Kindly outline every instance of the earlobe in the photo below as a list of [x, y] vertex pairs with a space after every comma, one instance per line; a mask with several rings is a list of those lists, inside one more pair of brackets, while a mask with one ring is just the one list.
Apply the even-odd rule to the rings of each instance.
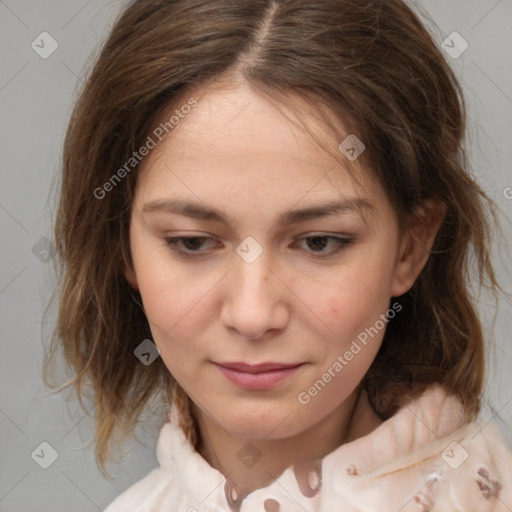
[[430, 255], [437, 234], [446, 214], [446, 205], [439, 199], [429, 198], [420, 205], [410, 217], [407, 230], [403, 235], [400, 244], [395, 270], [391, 295], [397, 297], [404, 294], [411, 288], [426, 264]]
[[131, 266], [126, 265], [125, 268], [124, 274], [126, 279], [130, 285], [131, 287], [137, 291], [139, 291], [138, 281], [134, 270], [132, 266]]

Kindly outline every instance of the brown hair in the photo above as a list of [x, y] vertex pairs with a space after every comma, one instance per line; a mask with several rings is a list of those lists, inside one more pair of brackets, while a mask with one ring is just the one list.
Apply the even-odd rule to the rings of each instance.
[[131, 265], [128, 230], [137, 172], [128, 172], [100, 199], [93, 194], [141, 147], [161, 114], [181, 95], [230, 71], [237, 71], [251, 86], [276, 97], [292, 92], [325, 104], [367, 147], [360, 160], [381, 182], [400, 219], [406, 219], [426, 197], [440, 198], [448, 209], [427, 264], [411, 290], [399, 298], [403, 311], [388, 325], [383, 344], [364, 382], [372, 404], [384, 419], [431, 383], [438, 382], [461, 399], [470, 420], [479, 412], [484, 376], [484, 343], [471, 282], [494, 290], [498, 287], [489, 255], [490, 237], [488, 198], [469, 174], [463, 142], [466, 118], [463, 96], [458, 82], [435, 42], [413, 11], [401, 0], [137, 0], [130, 3], [115, 24], [81, 92], [70, 121], [64, 145], [62, 181], [55, 230], [61, 276], [58, 321], [46, 366], [59, 348], [76, 374], [71, 382], [80, 397], [86, 383], [92, 387], [96, 412], [96, 456], [102, 470], [110, 457], [109, 445], [117, 428], [125, 435], [131, 434], [148, 400], [160, 391], [180, 405], [184, 429], [195, 444], [198, 432], [183, 390], [175, 384], [160, 357], [147, 367], [134, 356], [134, 349], [151, 334], [138, 294], [130, 288], [124, 276], [125, 265]]

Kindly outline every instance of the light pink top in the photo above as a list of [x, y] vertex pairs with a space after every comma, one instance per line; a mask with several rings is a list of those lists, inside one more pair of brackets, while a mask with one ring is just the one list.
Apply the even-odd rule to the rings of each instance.
[[512, 512], [512, 454], [504, 444], [496, 428], [485, 422], [461, 425], [462, 406], [455, 398], [447, 396], [439, 386], [433, 386], [418, 399], [410, 403], [368, 435], [342, 445], [321, 460], [305, 462], [287, 469], [270, 485], [244, 496], [220, 472], [213, 468], [189, 444], [177, 423], [176, 410], [171, 410], [170, 421], [162, 428], [157, 447], [157, 455], [160, 466], [118, 497], [104, 512], [487, 512]]

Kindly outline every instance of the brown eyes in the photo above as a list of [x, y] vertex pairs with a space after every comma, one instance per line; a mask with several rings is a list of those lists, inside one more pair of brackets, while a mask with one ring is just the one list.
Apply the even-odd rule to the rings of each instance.
[[[293, 242], [290, 247], [296, 248], [299, 243], [306, 242], [307, 249], [304, 249], [308, 256], [314, 258], [326, 258], [336, 254], [348, 246], [354, 241], [353, 238], [319, 234], [301, 238]], [[173, 252], [186, 259], [204, 257], [208, 249], [204, 247], [206, 243], [211, 250], [213, 238], [200, 236], [188, 237], [165, 237], [164, 242]]]

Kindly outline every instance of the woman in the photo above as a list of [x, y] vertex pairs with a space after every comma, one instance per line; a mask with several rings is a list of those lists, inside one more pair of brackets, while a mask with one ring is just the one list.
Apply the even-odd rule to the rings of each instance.
[[138, 1], [130, 4], [115, 25], [77, 103], [67, 135], [56, 239], [64, 268], [57, 338], [76, 373], [77, 392], [86, 381], [94, 388], [96, 404], [96, 452], [101, 468], [110, 459], [109, 444], [116, 431], [130, 435], [148, 399], [159, 394], [170, 403], [170, 420], [162, 430], [158, 447], [160, 467], [117, 498], [107, 512], [174, 510], [321, 510], [511, 510], [512, 458], [492, 425], [478, 424], [486, 348], [471, 291], [472, 250], [477, 262], [477, 279], [498, 288], [489, 256], [486, 196], [469, 175], [462, 143], [465, 125], [464, 102], [456, 78], [420, 21], [402, 1]]

